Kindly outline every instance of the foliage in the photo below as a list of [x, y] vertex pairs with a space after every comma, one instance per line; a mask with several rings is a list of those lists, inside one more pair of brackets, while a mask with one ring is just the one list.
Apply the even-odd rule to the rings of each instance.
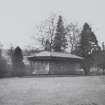
[[71, 24], [67, 25], [66, 30], [67, 38], [68, 44], [68, 48], [69, 48], [71, 53], [74, 53], [75, 49], [77, 48], [80, 37], [80, 27], [79, 29], [78, 24], [69, 23]]
[[96, 37], [94, 33], [93, 31], [92, 33], [92, 30], [88, 24], [89, 23], [85, 23], [81, 32], [80, 37], [80, 41], [78, 46], [76, 50], [75, 51], [76, 54], [80, 56], [84, 57], [83, 63], [81, 64], [83, 69], [84, 69], [86, 75], [87, 75], [92, 64], [93, 59], [92, 55], [94, 55], [92, 53], [96, 50], [98, 46], [98, 42]]
[[80, 41], [78, 47], [78, 49], [76, 49], [78, 54], [79, 55], [83, 57], [87, 57], [88, 55], [92, 54], [93, 51], [97, 48], [98, 44], [97, 38], [96, 37], [94, 33], [93, 31], [92, 33], [92, 30], [88, 24], [89, 23], [85, 23], [83, 27], [83, 29], [80, 35]]
[[94, 52], [93, 55], [94, 53], [94, 62], [98, 68], [102, 69], [103, 70], [103, 74], [104, 74], [105, 68], [105, 51], [103, 43], [102, 45], [102, 49], [98, 49], [100, 50]]
[[65, 29], [63, 23], [62, 16], [59, 16], [59, 18], [57, 24], [56, 32], [53, 43], [53, 47], [54, 51], [60, 52], [65, 50], [67, 47], [67, 40], [65, 35], [66, 35]]
[[55, 15], [51, 15], [53, 16], [49, 16], [48, 19], [47, 19], [38, 26], [37, 27], [37, 32], [38, 30], [37, 34], [38, 38], [34, 38], [34, 39], [38, 39], [38, 42], [42, 45], [40, 46], [44, 46], [43, 47], [46, 51], [46, 44], [48, 41], [49, 45], [50, 50], [49, 48], [50, 52], [52, 49], [54, 36], [56, 31], [56, 24], [57, 16]]
[[11, 60], [11, 62], [13, 62], [13, 58], [14, 48], [12, 46], [10, 49], [9, 48], [7, 53]]
[[[74, 51], [78, 44], [79, 39], [80, 29], [79, 29], [77, 24], [70, 23], [70, 24], [65, 25], [65, 28], [64, 25], [63, 19], [62, 22], [60, 24], [62, 23], [62, 29], [58, 30], [58, 21], [60, 20], [57, 20], [58, 16], [56, 15], [51, 15], [53, 16], [49, 16], [48, 19], [47, 19], [41, 23], [41, 24], [37, 26], [37, 30], [35, 31], [39, 31], [37, 33], [37, 37], [33, 37], [34, 40], [36, 40], [36, 38], [41, 45], [42, 47], [43, 45], [44, 50], [50, 51], [54, 50], [55, 46], [54, 43], [60, 43], [58, 42], [62, 43], [62, 50], [66, 49], [64, 48], [70, 49], [70, 53], [72, 53]], [[56, 38], [56, 41], [55, 38], [56, 36], [60, 37], [62, 36], [62, 39], [65, 39], [62, 41], [61, 42], [59, 38]], [[60, 31], [61, 33], [58, 32], [59, 34], [59, 36], [57, 35], [57, 31]], [[66, 41], [66, 44], [63, 45], [63, 41], [65, 43]], [[62, 17], [60, 18], [62, 19]]]
[[5, 77], [8, 73], [8, 66], [6, 61], [3, 57], [2, 54], [2, 50], [0, 48], [0, 77]]
[[[41, 45], [43, 46], [44, 50], [50, 51], [55, 50], [56, 45], [59, 46], [58, 42], [59, 43], [61, 43], [61, 49], [64, 50], [67, 46], [67, 42], [66, 44], [67, 40], [65, 36], [66, 36], [66, 28], [64, 28], [63, 21], [61, 16], [60, 15], [58, 20], [57, 21], [58, 16], [57, 15], [53, 15], [51, 16], [45, 21], [40, 25], [38, 27], [38, 38], [37, 38]], [[59, 36], [58, 34], [59, 32]]]
[[51, 48], [49, 40], [46, 40], [45, 45], [45, 51], [51, 51]]
[[13, 65], [13, 75], [16, 76], [24, 76], [24, 72], [25, 74], [24, 69], [25, 71], [25, 66], [23, 62], [23, 56], [22, 51], [20, 47], [16, 47], [13, 54], [13, 63], [12, 61]]

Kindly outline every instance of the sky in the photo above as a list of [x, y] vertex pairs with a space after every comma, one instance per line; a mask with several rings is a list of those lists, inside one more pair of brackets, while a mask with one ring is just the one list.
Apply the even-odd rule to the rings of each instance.
[[92, 28], [96, 35], [100, 43], [104, 41], [105, 41], [105, 12], [104, 14], [105, 6], [105, 0], [0, 0], [0, 41], [3, 45], [3, 48], [8, 48], [12, 46], [13, 45], [14, 47], [19, 46], [23, 48], [25, 48], [29, 46], [33, 46], [38, 47], [38, 43], [32, 39], [32, 35], [33, 36], [37, 35], [34, 33], [35, 29], [35, 26], [39, 24], [46, 19], [52, 14], [54, 14], [56, 13], [63, 16], [69, 24], [71, 22], [77, 23], [83, 25], [84, 22], [88, 22]]

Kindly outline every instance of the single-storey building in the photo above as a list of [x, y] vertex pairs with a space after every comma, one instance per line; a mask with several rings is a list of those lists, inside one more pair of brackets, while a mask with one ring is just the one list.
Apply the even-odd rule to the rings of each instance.
[[51, 74], [56, 75], [63, 74], [61, 75], [70, 74], [78, 74], [78, 73], [80, 70], [80, 63], [83, 58], [75, 55], [73, 55], [69, 53], [53, 52], [44, 51], [42, 52], [41, 52], [32, 56], [29, 56], [28, 59], [30, 62], [32, 69], [32, 73], [35, 74]]

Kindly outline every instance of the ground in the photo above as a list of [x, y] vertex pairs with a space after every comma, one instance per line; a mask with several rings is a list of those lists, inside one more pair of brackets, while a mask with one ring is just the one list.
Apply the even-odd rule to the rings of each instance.
[[34, 78], [14, 78], [4, 79], [0, 79], [0, 105], [105, 105], [105, 77], [103, 76], [84, 76], [80, 77], [44, 77], [38, 78], [40, 77]]

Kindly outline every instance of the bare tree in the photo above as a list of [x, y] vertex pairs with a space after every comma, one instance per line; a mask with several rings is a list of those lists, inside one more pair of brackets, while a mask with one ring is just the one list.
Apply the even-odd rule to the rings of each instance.
[[50, 51], [52, 50], [53, 39], [55, 34], [56, 28], [57, 15], [53, 15], [49, 17], [48, 18], [48, 19], [43, 22], [38, 26], [37, 27], [38, 31], [37, 35], [38, 33], [38, 38], [37, 39], [44, 48], [45, 50], [46, 46], [46, 41], [49, 41], [50, 47], [49, 45], [50, 49], [49, 47]]
[[79, 40], [80, 36], [79, 38], [80, 33], [80, 29], [79, 29], [77, 24], [70, 23], [66, 28], [67, 37], [68, 41], [68, 46], [70, 50], [71, 54], [73, 52], [78, 45]]

